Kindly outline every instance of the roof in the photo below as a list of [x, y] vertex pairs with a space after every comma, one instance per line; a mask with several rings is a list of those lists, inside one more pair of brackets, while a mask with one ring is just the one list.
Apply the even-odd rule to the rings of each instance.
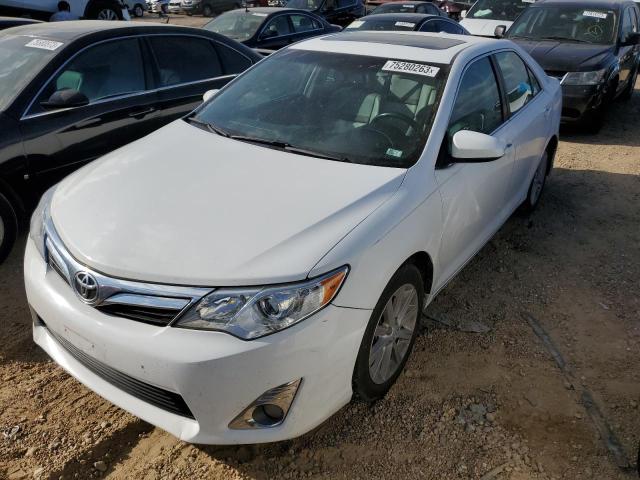
[[407, 59], [425, 61], [444, 64], [450, 64], [455, 56], [464, 50], [473, 49], [478, 53], [508, 46], [513, 46], [512, 42], [505, 40], [500, 40], [464, 35], [458, 35], [409, 31], [360, 31], [348, 32], [344, 31], [339, 33], [314, 38], [296, 43], [288, 48], [293, 49], [319, 51], [380, 57], [394, 59]]
[[66, 42], [72, 41], [81, 37], [107, 31], [116, 31], [120, 30], [124, 33], [135, 33], [147, 30], [178, 31], [184, 31], [184, 29], [194, 30], [194, 28], [166, 24], [146, 22], [128, 22], [88, 20], [78, 20], [76, 21], [55, 22], [49, 23], [45, 22], [26, 25], [12, 28], [10, 32], [14, 35], [31, 35], [44, 37], [50, 39]]
[[431, 14], [413, 13], [399, 13], [382, 13], [369, 16], [365, 16], [358, 19], [358, 20], [363, 22], [372, 21], [403, 21], [407, 22], [418, 23], [429, 18], [443, 18], [438, 15]]
[[547, 5], [554, 5], [572, 7], [596, 8], [605, 9], [619, 9], [622, 5], [629, 4], [633, 4], [634, 2], [630, 0], [538, 0], [532, 5], [537, 7]]
[[413, 5], [430, 4], [434, 4], [434, 2], [430, 0], [410, 0], [406, 1], [398, 0], [391, 0], [393, 1], [389, 1], [382, 4], [380, 5]]
[[250, 7], [246, 9], [237, 9], [231, 10], [228, 12], [239, 13], [262, 13], [269, 14], [281, 12], [286, 11], [290, 11], [301, 10], [297, 9], [282, 7]]

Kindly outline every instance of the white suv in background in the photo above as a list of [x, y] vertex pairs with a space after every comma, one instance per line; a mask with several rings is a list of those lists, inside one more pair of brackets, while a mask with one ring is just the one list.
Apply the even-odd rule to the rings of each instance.
[[[67, 0], [71, 8], [71, 12], [79, 17], [91, 19], [116, 20], [125, 18], [123, 11], [124, 6], [121, 0]], [[19, 16], [28, 15], [45, 21], [49, 20], [50, 16], [57, 11], [58, 0], [0, 0], [0, 14], [7, 14]]]

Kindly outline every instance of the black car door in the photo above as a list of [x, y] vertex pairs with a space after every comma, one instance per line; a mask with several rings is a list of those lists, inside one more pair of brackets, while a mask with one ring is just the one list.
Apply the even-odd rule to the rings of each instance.
[[293, 41], [297, 41], [319, 35], [325, 32], [322, 23], [318, 20], [310, 15], [302, 14], [291, 14], [289, 16], [294, 33], [293, 37]]
[[294, 36], [288, 14], [278, 14], [269, 19], [264, 25], [258, 36], [257, 44], [257, 48], [261, 48], [275, 50], [285, 47], [294, 41]]
[[[30, 104], [20, 121], [20, 126], [27, 158], [30, 180], [34, 189], [38, 192], [56, 182], [81, 165], [143, 136], [157, 128], [157, 96], [151, 87], [150, 73], [146, 70], [140, 40], [134, 36], [129, 38], [105, 41], [85, 48], [69, 59], [46, 83]], [[42, 106], [54, 93], [62, 90], [74, 90], [85, 96], [88, 103], [82, 106], [57, 108]]]
[[227, 83], [238, 73], [251, 65], [251, 61], [235, 50], [204, 37], [184, 35], [154, 35], [146, 38], [155, 59], [160, 111], [160, 120], [163, 125], [187, 114], [201, 103], [203, 95], [206, 91], [220, 88]]

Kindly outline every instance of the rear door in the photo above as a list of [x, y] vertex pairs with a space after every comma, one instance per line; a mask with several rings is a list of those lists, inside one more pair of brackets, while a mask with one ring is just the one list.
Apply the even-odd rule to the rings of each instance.
[[[158, 98], [144, 60], [140, 40], [135, 37], [125, 39], [111, 40], [93, 45], [80, 51], [58, 70], [32, 101], [20, 122], [20, 126], [29, 163], [29, 169], [35, 186], [40, 189], [56, 182], [81, 165], [143, 136], [154, 130], [158, 125], [157, 102]], [[54, 92], [63, 89], [72, 89], [80, 91], [89, 99], [89, 105], [68, 109], [47, 109], [41, 106]]]
[[[229, 58], [224, 65], [213, 41], [204, 37], [181, 35], [154, 35], [146, 38], [155, 61], [156, 69], [155, 77], [158, 88], [160, 120], [162, 124], [168, 123], [188, 113], [201, 103], [203, 94], [208, 90], [221, 88], [237, 74], [242, 65], [243, 59], [249, 66], [251, 62], [235, 50], [225, 51], [225, 56]], [[237, 61], [233, 68], [229, 68], [235, 58]]]

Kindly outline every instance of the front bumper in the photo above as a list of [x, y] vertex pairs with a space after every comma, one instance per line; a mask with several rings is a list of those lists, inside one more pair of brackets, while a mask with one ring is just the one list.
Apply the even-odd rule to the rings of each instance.
[[[85, 385], [114, 404], [186, 441], [195, 443], [236, 444], [271, 442], [296, 437], [316, 427], [350, 400], [352, 374], [357, 354], [371, 311], [330, 306], [301, 323], [279, 333], [251, 341], [244, 341], [224, 333], [154, 326], [104, 314], [80, 301], [67, 283], [53, 270], [49, 268], [29, 238], [25, 255], [25, 285], [29, 304], [36, 315], [33, 330], [34, 340], [61, 366]], [[266, 390], [298, 379], [302, 382], [285, 421], [277, 427], [246, 430], [231, 430], [227, 424]], [[177, 394], [183, 398], [194, 418], [188, 418], [162, 409], [116, 387], [82, 363], [62, 345], [66, 341], [89, 357], [144, 384]]]
[[581, 121], [586, 116], [595, 111], [600, 107], [605, 100], [606, 96], [606, 91], [603, 85], [588, 85], [584, 86], [576, 85], [562, 85], [563, 105], [561, 119], [562, 123], [569, 123]]

